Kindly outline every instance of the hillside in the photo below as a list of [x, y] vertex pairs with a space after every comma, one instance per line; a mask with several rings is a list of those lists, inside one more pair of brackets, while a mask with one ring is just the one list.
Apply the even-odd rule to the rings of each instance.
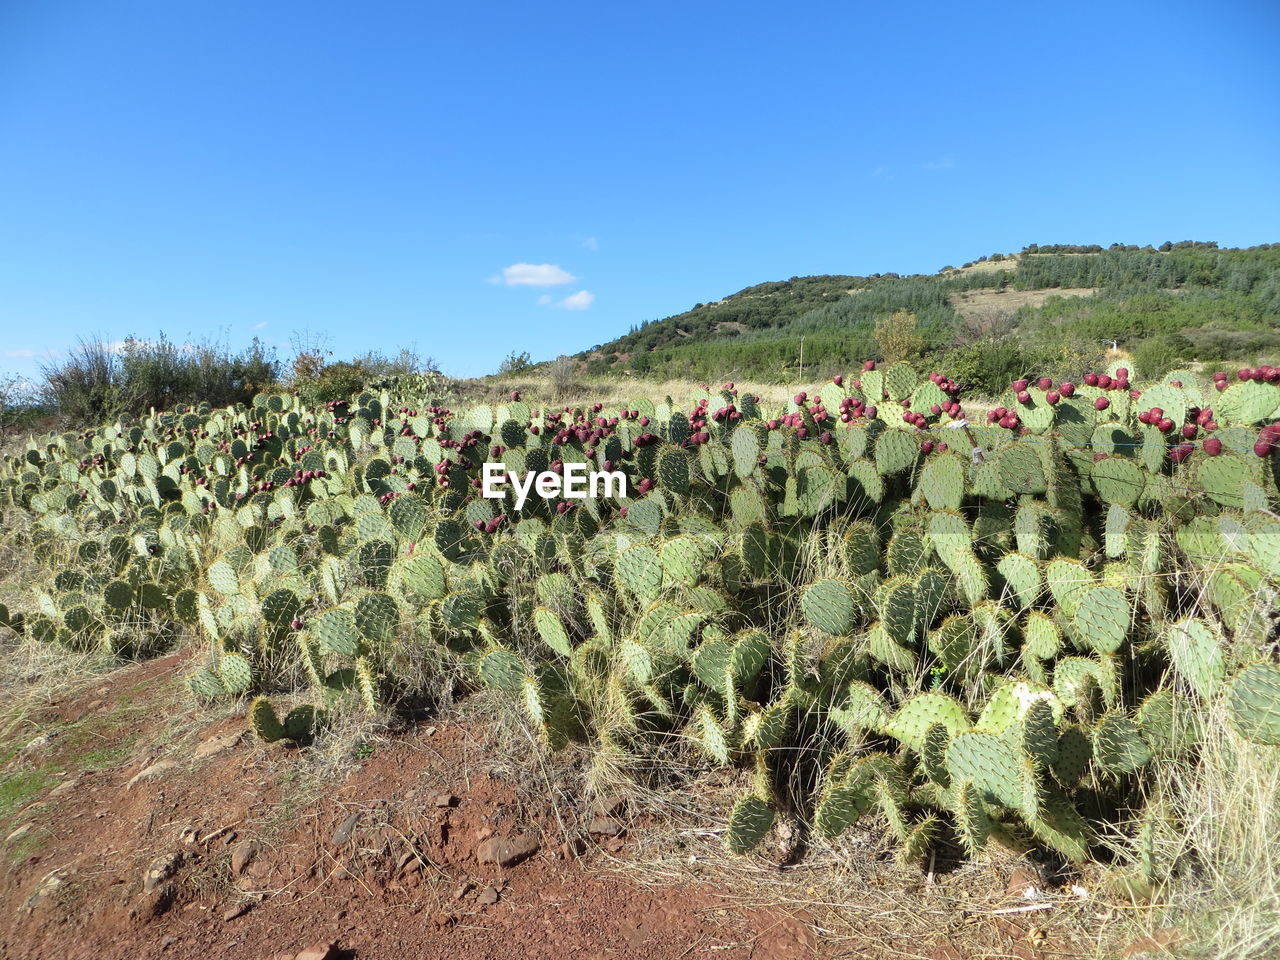
[[865, 358], [886, 356], [886, 345], [876, 338], [876, 324], [900, 310], [914, 315], [915, 327], [905, 331], [907, 352], [925, 359], [946, 354], [949, 366], [978, 389], [998, 389], [1027, 369], [1069, 373], [1096, 360], [1108, 347], [1125, 351], [1150, 376], [1187, 363], [1265, 362], [1280, 356], [1280, 243], [1248, 248], [1219, 248], [1216, 243], [1186, 241], [1158, 247], [1031, 245], [1016, 254], [998, 254], [930, 275], [815, 276], [758, 284], [661, 320], [645, 322], [623, 336], [579, 354], [591, 373], [619, 373], [702, 379], [732, 376], [787, 380], [799, 377], [801, 361], [816, 374], [843, 369]]

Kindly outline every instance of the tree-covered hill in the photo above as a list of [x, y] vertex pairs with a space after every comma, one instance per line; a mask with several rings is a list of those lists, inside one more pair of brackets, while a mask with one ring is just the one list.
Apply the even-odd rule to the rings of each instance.
[[998, 389], [1027, 370], [1072, 372], [1097, 360], [1107, 348], [1125, 350], [1147, 375], [1186, 363], [1258, 363], [1280, 357], [1280, 244], [1228, 250], [1213, 243], [1187, 241], [1150, 246], [1032, 245], [1015, 254], [998, 254], [930, 275], [814, 276], [760, 284], [667, 318], [643, 323], [623, 336], [579, 355], [591, 371], [706, 379], [732, 376], [784, 380], [809, 377], [848, 368], [857, 361], [900, 353], [926, 361], [946, 355], [947, 367], [978, 388]]

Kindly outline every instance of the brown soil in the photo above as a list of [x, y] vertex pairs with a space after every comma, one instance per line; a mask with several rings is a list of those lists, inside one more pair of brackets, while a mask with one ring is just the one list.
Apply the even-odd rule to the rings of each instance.
[[[715, 958], [719, 960], [904, 955], [871, 933], [831, 945], [806, 910], [729, 895], [729, 886], [696, 879], [642, 883], [646, 864], [634, 834], [590, 835], [591, 811], [531, 802], [468, 724], [439, 720], [377, 742], [372, 754], [317, 788], [297, 750], [261, 747], [243, 736], [244, 716], [198, 710], [172, 687], [179, 655], [118, 670], [85, 690], [41, 707], [31, 730], [64, 730], [40, 751], [12, 755], [3, 771], [44, 771], [47, 782], [7, 811], [0, 804], [0, 852], [7, 866], [0, 884], [0, 958], [275, 958], [290, 960], [308, 947], [336, 945], [332, 957], [371, 958]], [[981, 949], [941, 936], [919, 940], [910, 952], [920, 957], [1066, 956], [1036, 941], [1035, 915], [985, 927]], [[479, 862], [478, 854], [532, 838], [537, 849], [510, 867]], [[645, 811], [629, 811], [622, 818], [633, 832], [644, 831]], [[99, 750], [97, 764], [85, 759], [86, 740]]]

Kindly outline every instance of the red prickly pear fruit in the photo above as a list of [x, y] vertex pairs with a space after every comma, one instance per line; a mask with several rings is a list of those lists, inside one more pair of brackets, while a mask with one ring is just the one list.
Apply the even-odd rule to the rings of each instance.
[[1170, 459], [1175, 463], [1181, 463], [1187, 459], [1194, 451], [1194, 447], [1192, 444], [1183, 442], [1176, 445], [1170, 450]]
[[1121, 367], [1116, 370], [1115, 376], [1120, 379], [1124, 379], [1128, 378], [1129, 374], [1129, 368]]
[[476, 530], [483, 532], [485, 525], [485, 521], [478, 520], [474, 521], [473, 525]]
[[514, 402], [519, 401], [520, 395], [518, 391], [513, 390], [509, 394], [509, 401]]
[[303, 625], [303, 621], [299, 618], [295, 618], [291, 620], [290, 625], [292, 629], [297, 630], [302, 629]]
[[928, 454], [932, 452], [934, 448], [934, 443], [930, 440], [924, 440], [921, 444], [921, 450], [924, 454]]
[[1159, 419], [1156, 425], [1158, 430], [1163, 433], [1168, 433], [1173, 430], [1175, 425], [1172, 419], [1165, 417]]
[[823, 432], [819, 438], [821, 443], [825, 445], [829, 445], [833, 439], [831, 432]]
[[1094, 403], [1095, 410], [1101, 411], [1107, 409], [1110, 405], [1110, 401], [1104, 397], [1098, 397]]
[[1171, 385], [1178, 388], [1182, 388], [1183, 384], [1181, 380], [1171, 380]]
[[1031, 397], [1029, 393], [1025, 388], [1017, 392], [1016, 398], [1020, 404], [1029, 404], [1031, 401]]
[[1097, 374], [1093, 373], [1086, 373], [1084, 376], [1084, 383], [1088, 386], [1097, 386], [1099, 382], [1099, 378]]
[[1046, 402], [1051, 405], [1056, 405], [1061, 398], [1059, 392], [1050, 390], [1046, 394]]
[[1220, 380], [1215, 380], [1215, 388], [1220, 392], [1228, 388], [1229, 382], [1225, 379]]
[[942, 410], [941, 405], [937, 404], [932, 404], [930, 407], [930, 411], [932, 415], [939, 416]]
[[805, 403], [807, 397], [806, 393], [802, 391], [798, 393], [793, 397], [793, 401], [798, 405]]
[[1047, 377], [1042, 377], [1038, 380], [1037, 385], [1040, 390], [1047, 391], [1052, 387], [1052, 380]]
[[646, 416], [642, 416], [639, 421], [640, 426], [644, 427], [648, 426], [650, 422], [650, 418]]
[[866, 371], [872, 371], [876, 369], [876, 364], [874, 360], [868, 360], [864, 362], [863, 369]]
[[778, 430], [780, 423], [778, 419], [772, 419], [768, 421], [766, 425], [769, 430]]
[[939, 442], [936, 448], [938, 452], [944, 453], [948, 451], [949, 448], [947, 442]]
[[1072, 397], [1076, 389], [1074, 383], [1068, 382], [1064, 382], [1059, 385], [1059, 391], [1062, 396], [1068, 398]]
[[842, 386], [843, 382], [843, 375], [837, 375], [832, 378], [833, 384], [838, 387]]
[[1108, 375], [1103, 374], [1098, 376], [1097, 381], [1097, 386], [1104, 390], [1113, 388], [1114, 384], [1114, 380]]
[[870, 419], [876, 419], [878, 414], [878, 408], [874, 405], [866, 408], [866, 416]]
[[628, 512], [628, 508], [625, 504], [619, 508], [619, 517], [626, 518]]
[[1108, 454], [1099, 452], [1093, 455], [1093, 462], [1096, 463], [1108, 457]]
[[1256, 455], [1260, 457], [1265, 457], [1270, 456], [1275, 446], [1269, 441], [1260, 439], [1254, 444], [1253, 449]]
[[1198, 432], [1198, 425], [1188, 423], [1183, 426], [1181, 432], [1183, 437], [1187, 439], [1194, 439]]
[[1209, 437], [1204, 440], [1201, 447], [1208, 456], [1215, 457], [1221, 454], [1223, 447], [1222, 441], [1218, 438], [1214, 437]]
[[1024, 379], [1019, 379], [1021, 380], [1014, 381], [1011, 388], [1015, 393], [1025, 392], [1028, 386], [1028, 381]]
[[1241, 381], [1245, 381], [1250, 379], [1252, 374], [1251, 370], [1247, 368], [1242, 368], [1237, 371], [1237, 378]]

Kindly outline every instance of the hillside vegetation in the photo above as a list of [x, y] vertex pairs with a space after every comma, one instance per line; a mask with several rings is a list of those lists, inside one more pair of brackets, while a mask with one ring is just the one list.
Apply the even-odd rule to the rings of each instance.
[[[1097, 364], [1108, 347], [1128, 352], [1143, 375], [1157, 376], [1180, 365], [1266, 362], [1280, 355], [1280, 244], [1222, 250], [1216, 243], [1185, 242], [1158, 247], [1031, 245], [1014, 255], [997, 255], [931, 275], [815, 276], [754, 285], [717, 302], [698, 304], [687, 312], [637, 326], [623, 336], [580, 354], [590, 372], [712, 379], [729, 376], [786, 380], [830, 374], [864, 358], [921, 360], [927, 364], [945, 353], [947, 369], [971, 390], [993, 394], [1030, 369], [1067, 377]], [[888, 325], [891, 334], [907, 324], [903, 355], [889, 356], [875, 328], [897, 313], [900, 323]], [[1027, 291], [1041, 291], [1038, 297], [1019, 297]]]

